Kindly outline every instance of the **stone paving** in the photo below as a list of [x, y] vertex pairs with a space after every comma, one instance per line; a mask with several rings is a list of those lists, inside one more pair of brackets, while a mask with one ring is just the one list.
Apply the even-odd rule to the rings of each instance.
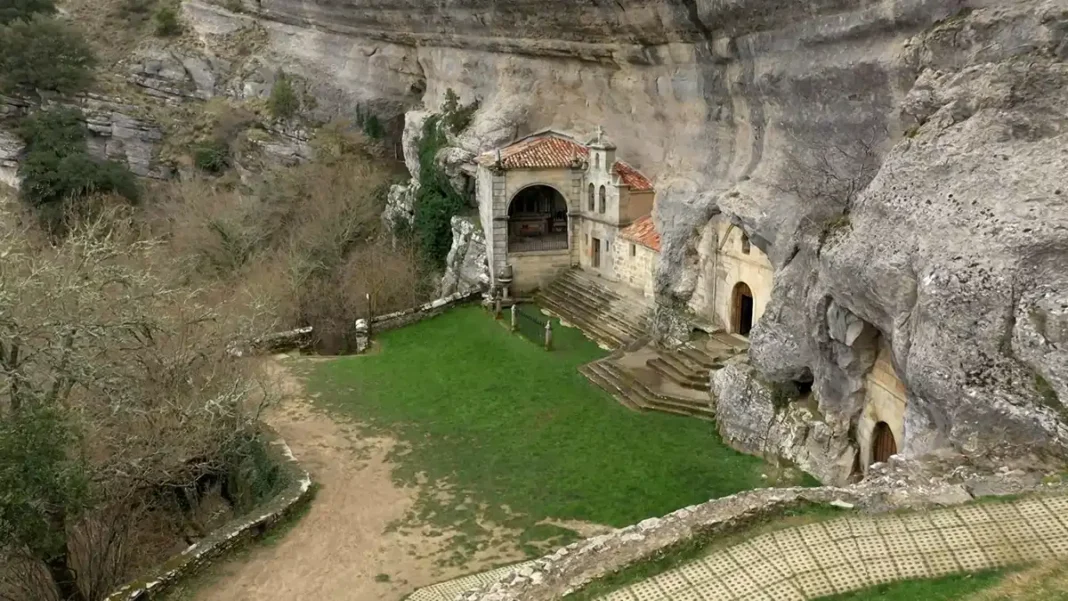
[[[1049, 497], [976, 504], [901, 515], [860, 515], [774, 531], [721, 550], [607, 595], [605, 601], [799, 601], [861, 589], [896, 580], [937, 577], [957, 572], [971, 572], [1057, 558], [1068, 558], [1068, 497]], [[511, 566], [421, 589], [410, 597], [413, 601], [453, 601], [459, 593], [494, 580], [521, 566]]]

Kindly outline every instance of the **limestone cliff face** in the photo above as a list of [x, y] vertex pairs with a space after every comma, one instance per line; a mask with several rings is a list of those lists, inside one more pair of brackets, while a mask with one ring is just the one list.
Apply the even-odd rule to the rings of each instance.
[[[664, 238], [657, 285], [661, 330], [679, 322], [699, 284], [699, 235], [712, 215], [723, 212], [740, 224], [776, 267], [774, 296], [753, 334], [752, 362], [765, 381], [811, 380], [826, 427], [822, 434], [837, 461], [846, 455], [863, 399], [864, 376], [874, 360], [871, 345], [888, 341], [896, 370], [909, 392], [903, 452], [916, 455], [947, 444], [975, 454], [1000, 449], [1017, 454], [1040, 448], [1064, 457], [1068, 444], [1064, 418], [1068, 396], [1068, 190], [1066, 41], [1068, 0], [819, 0], [801, 3], [772, 0], [513, 0], [246, 0], [241, 15], [198, 0], [186, 0], [185, 11], [205, 43], [253, 23], [267, 31], [268, 44], [257, 60], [302, 74], [323, 116], [349, 114], [357, 103], [386, 117], [439, 106], [447, 87], [482, 104], [451, 156], [461, 158], [546, 126], [584, 134], [603, 124], [626, 159], [653, 177], [658, 193], [655, 218]], [[863, 172], [849, 190], [812, 184]], [[864, 336], [833, 336], [837, 324], [856, 324]], [[874, 162], [869, 174], [857, 162], [858, 142]], [[819, 164], [827, 156], [832, 177]]]

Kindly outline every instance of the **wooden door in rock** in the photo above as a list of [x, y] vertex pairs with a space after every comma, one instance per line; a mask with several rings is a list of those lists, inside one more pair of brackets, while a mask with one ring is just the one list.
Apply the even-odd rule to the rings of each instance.
[[873, 464], [887, 462], [891, 456], [897, 453], [897, 446], [892, 432], [889, 426], [886, 422], [878, 422], [875, 427], [872, 436], [872, 460]]
[[732, 324], [734, 332], [741, 336], [748, 337], [753, 325], [753, 312], [754, 308], [752, 292], [746, 283], [740, 282], [735, 287], [733, 293], [732, 311], [733, 315]]
[[592, 240], [592, 266], [595, 268], [600, 268], [601, 260], [601, 240], [595, 237]]

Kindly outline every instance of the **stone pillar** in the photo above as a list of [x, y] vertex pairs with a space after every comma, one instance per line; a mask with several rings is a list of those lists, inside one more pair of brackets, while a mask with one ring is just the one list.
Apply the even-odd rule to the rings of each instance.
[[544, 341], [546, 350], [552, 350], [552, 336], [551, 319], [547, 319], [545, 326], [544, 335]]
[[518, 304], [513, 303], [510, 309], [511, 315], [511, 319], [510, 328], [513, 333], [518, 329], [518, 313], [517, 315]]
[[491, 273], [494, 283], [507, 263], [508, 213], [508, 205], [509, 199], [507, 195], [506, 172], [492, 174], [492, 230], [486, 233], [490, 239], [486, 242], [492, 250]]
[[355, 324], [355, 342], [356, 346], [355, 351], [358, 354], [365, 352], [370, 344], [369, 326], [367, 320], [363, 319], [358, 319]]

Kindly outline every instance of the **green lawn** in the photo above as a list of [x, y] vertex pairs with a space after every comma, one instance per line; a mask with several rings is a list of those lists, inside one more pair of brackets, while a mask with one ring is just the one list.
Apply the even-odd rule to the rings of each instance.
[[895, 582], [840, 595], [820, 598], [816, 601], [960, 601], [973, 598], [972, 594], [990, 589], [1001, 583], [1005, 575], [1003, 571], [987, 571], [982, 573], [952, 575], [936, 579], [914, 580]]
[[[407, 445], [395, 455], [397, 479], [411, 484], [421, 471], [432, 484], [450, 483], [456, 500], [446, 504], [426, 494], [420, 503], [421, 518], [430, 522], [471, 525], [476, 510], [509, 525], [528, 529], [543, 518], [584, 520], [619, 527], [712, 498], [766, 485], [761, 475], [768, 466], [761, 460], [735, 452], [720, 441], [713, 424], [690, 418], [628, 411], [578, 373], [575, 367], [605, 355], [603, 351], [572, 328], [554, 327], [558, 350], [550, 352], [509, 331], [478, 307], [464, 307], [412, 326], [383, 334], [376, 342], [381, 346], [374, 354], [304, 364], [308, 387], [324, 406], [347, 415], [370, 428], [386, 431]], [[540, 536], [549, 536], [543, 524]]]

